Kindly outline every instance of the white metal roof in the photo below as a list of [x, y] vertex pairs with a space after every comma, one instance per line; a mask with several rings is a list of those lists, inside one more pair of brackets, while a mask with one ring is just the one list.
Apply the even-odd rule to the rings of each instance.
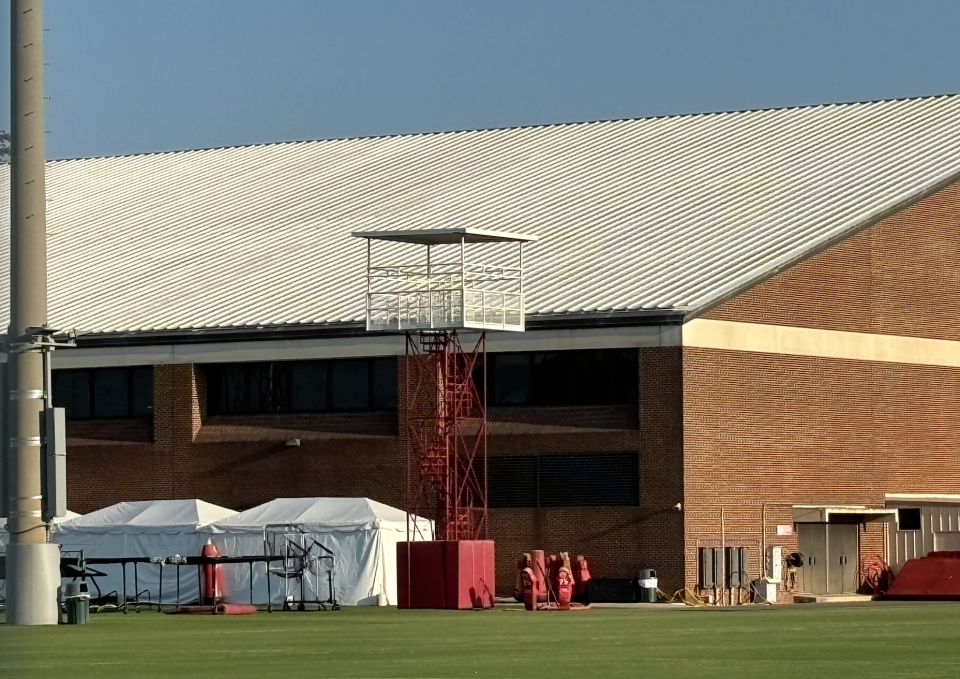
[[[492, 130], [291, 143], [55, 162], [49, 163], [49, 321], [55, 326], [90, 332], [320, 323], [363, 320], [365, 247], [350, 235], [357, 231], [459, 228], [528, 233], [540, 237], [525, 256], [527, 314], [656, 309], [694, 309], [765, 275], [960, 173], [960, 95], [917, 99]], [[0, 217], [7, 228], [8, 170], [0, 169]], [[6, 290], [0, 308], [7, 313]]]

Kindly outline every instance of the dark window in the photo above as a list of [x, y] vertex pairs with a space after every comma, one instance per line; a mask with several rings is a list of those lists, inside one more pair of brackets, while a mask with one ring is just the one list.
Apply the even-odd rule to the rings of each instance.
[[540, 506], [547, 507], [578, 506], [634, 506], [639, 504], [639, 472], [638, 455], [634, 453], [615, 454], [544, 455], [539, 457]]
[[71, 420], [148, 417], [152, 414], [153, 398], [153, 388], [152, 367], [136, 367], [132, 368], [113, 368], [70, 370], [56, 370], [53, 374], [53, 394], [54, 404], [65, 409], [67, 418]]
[[[603, 405], [631, 405], [637, 402], [638, 392], [637, 354], [635, 350], [579, 350], [573, 351], [510, 353], [489, 354], [487, 358], [490, 365], [487, 375], [490, 398], [488, 402], [490, 406], [576, 406]], [[480, 365], [475, 373], [475, 381], [480, 389], [483, 383]]]
[[537, 458], [533, 456], [503, 456], [488, 458], [488, 503], [490, 507], [505, 508], [537, 507]]
[[392, 410], [397, 408], [397, 369], [396, 358], [385, 358], [373, 360], [372, 391], [372, 401], [374, 410]]
[[288, 361], [261, 363], [215, 364], [207, 367], [208, 411], [215, 415], [229, 415], [287, 413], [361, 412], [366, 411], [396, 410], [396, 358], [364, 358], [321, 361]]
[[501, 406], [511, 406], [528, 405], [531, 401], [531, 354], [527, 353], [490, 355], [492, 366], [493, 404]]
[[93, 374], [94, 411], [92, 415], [96, 418], [119, 418], [127, 416], [130, 410], [129, 397], [129, 385], [128, 370], [121, 369], [111, 369], [97, 370]]
[[153, 398], [153, 367], [138, 367], [130, 370], [131, 386], [130, 396], [131, 412], [131, 417], [147, 417], [152, 414]]
[[292, 371], [292, 411], [299, 413], [323, 412], [328, 410], [328, 365], [324, 362], [298, 362]]
[[210, 404], [210, 411], [219, 411], [235, 413], [246, 413], [248, 385], [246, 377], [248, 372], [243, 365], [226, 365], [218, 366], [219, 370], [214, 373], [218, 379], [212, 380], [208, 385], [208, 389], [211, 394], [216, 393], [215, 403]]
[[898, 530], [903, 531], [918, 531], [922, 529], [922, 517], [920, 508], [901, 508], [897, 510], [898, 518]]
[[289, 412], [290, 408], [289, 403], [290, 363], [253, 363], [245, 375], [248, 381], [246, 396], [245, 412], [252, 413], [274, 413]]
[[331, 362], [332, 400], [332, 408], [336, 411], [348, 411], [367, 410], [371, 409], [370, 398], [370, 370], [369, 361], [365, 359], [351, 359]]
[[88, 419], [91, 414], [90, 371], [86, 370], [58, 370], [53, 372], [53, 389], [54, 405], [65, 408], [66, 417], [72, 419]]
[[488, 502], [491, 507], [499, 508], [590, 506], [639, 506], [639, 456], [635, 453], [615, 453], [611, 454], [582, 454], [523, 456], [496, 456], [488, 459]]

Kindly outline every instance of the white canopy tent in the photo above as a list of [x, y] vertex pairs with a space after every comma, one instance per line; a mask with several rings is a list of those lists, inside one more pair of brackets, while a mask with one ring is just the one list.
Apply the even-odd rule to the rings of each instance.
[[[234, 556], [270, 554], [297, 553], [299, 546], [308, 549], [312, 555], [330, 557], [314, 561], [303, 579], [305, 600], [326, 600], [330, 598], [327, 570], [332, 564], [335, 576], [336, 599], [342, 605], [397, 605], [397, 580], [396, 559], [397, 543], [407, 539], [407, 514], [403, 511], [366, 498], [280, 498], [214, 523], [213, 541], [221, 555]], [[265, 567], [259, 565], [253, 569], [253, 602], [262, 606], [269, 600], [281, 605], [288, 592], [300, 601], [300, 582], [276, 575], [268, 576]], [[243, 565], [221, 566], [221, 582], [225, 600], [234, 603], [250, 603], [250, 569]], [[411, 517], [417, 531], [416, 539], [432, 539], [432, 522], [423, 518]], [[273, 562], [274, 571], [281, 570], [281, 562]]]
[[[209, 537], [209, 524], [233, 516], [235, 511], [196, 499], [162, 500], [119, 503], [56, 525], [52, 532], [52, 539], [61, 546], [61, 552], [82, 551], [85, 557], [143, 557], [198, 556]], [[135, 581], [132, 565], [126, 568], [126, 593], [131, 597], [138, 591], [149, 591], [142, 598], [156, 601], [159, 595], [161, 568], [154, 564], [139, 564]], [[122, 594], [124, 587], [123, 568], [119, 565], [96, 565], [96, 569], [106, 573], [105, 577], [96, 578], [96, 583], [103, 595], [114, 591]], [[197, 593], [198, 576], [195, 568], [181, 568], [180, 587], [183, 599]], [[163, 568], [163, 603], [173, 603], [176, 593], [176, 579], [173, 567]]]

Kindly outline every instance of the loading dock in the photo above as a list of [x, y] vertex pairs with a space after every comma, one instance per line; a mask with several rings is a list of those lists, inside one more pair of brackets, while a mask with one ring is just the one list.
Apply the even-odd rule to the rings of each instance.
[[874, 509], [863, 507], [837, 506], [794, 506], [793, 511], [794, 520], [797, 526], [798, 550], [803, 557], [803, 567], [797, 570], [800, 593], [816, 595], [840, 595], [855, 594], [859, 588], [860, 524], [876, 521], [888, 522], [896, 516], [891, 509]]

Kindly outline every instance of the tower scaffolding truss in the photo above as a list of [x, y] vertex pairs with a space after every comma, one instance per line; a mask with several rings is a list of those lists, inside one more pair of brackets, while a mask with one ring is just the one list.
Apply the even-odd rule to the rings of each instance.
[[[487, 450], [486, 369], [486, 330], [524, 331], [523, 244], [537, 240], [532, 236], [467, 228], [446, 228], [353, 233], [367, 240], [366, 325], [369, 331], [406, 334], [406, 355], [402, 370], [404, 381], [403, 429], [407, 439], [407, 494], [408, 540], [423, 539], [411, 517], [429, 517], [435, 521], [434, 539], [451, 541], [487, 539], [488, 529], [486, 456]], [[480, 335], [471, 349], [463, 348], [458, 331], [476, 332]], [[387, 241], [386, 253], [374, 257], [373, 242]], [[411, 246], [419, 246], [419, 259], [411, 254]]]
[[408, 516], [431, 516], [436, 520], [435, 537], [441, 540], [486, 539], [488, 530], [486, 476], [486, 413], [485, 400], [474, 379], [476, 369], [484, 370], [485, 334], [481, 334], [472, 350], [464, 351], [456, 331], [424, 331], [415, 335], [407, 334], [406, 386], [408, 457]]

